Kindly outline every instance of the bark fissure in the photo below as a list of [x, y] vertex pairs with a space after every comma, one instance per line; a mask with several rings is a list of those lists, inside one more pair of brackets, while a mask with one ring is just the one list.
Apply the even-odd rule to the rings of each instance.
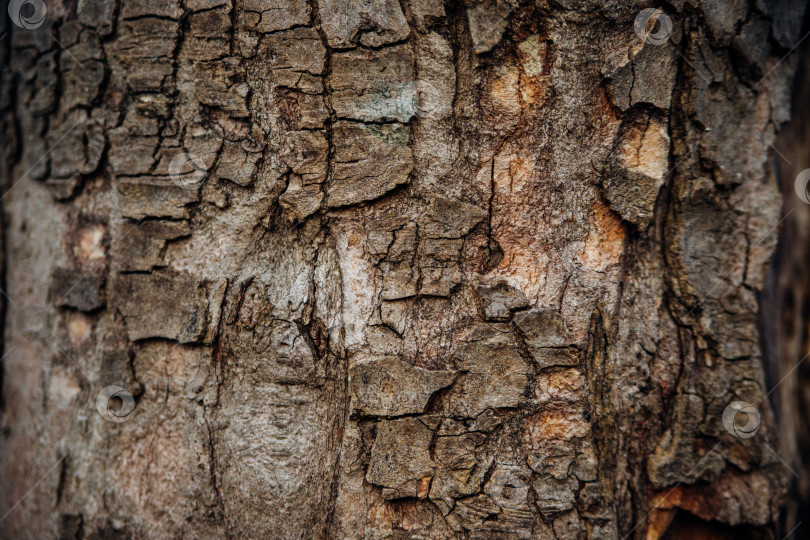
[[[0, 155], [4, 184], [0, 285], [11, 294], [1, 307], [0, 474], [7, 489], [0, 497], [0, 529], [6, 537], [196, 537], [655, 538], [745, 526], [775, 532], [787, 474], [771, 451], [779, 428], [769, 406], [765, 286], [782, 214], [771, 147], [788, 114], [795, 57], [782, 58], [800, 40], [801, 3], [700, 2], [648, 12], [642, 2], [588, 1], [576, 6], [536, 1], [339, 0], [103, 0], [51, 6], [41, 27], [27, 29], [3, 19], [0, 122], [12, 136]], [[722, 422], [731, 401], [745, 401], [762, 416], [757, 436], [742, 437]], [[661, 18], [644, 31], [636, 23], [645, 16]], [[35, 474], [62, 463], [39, 483]]]

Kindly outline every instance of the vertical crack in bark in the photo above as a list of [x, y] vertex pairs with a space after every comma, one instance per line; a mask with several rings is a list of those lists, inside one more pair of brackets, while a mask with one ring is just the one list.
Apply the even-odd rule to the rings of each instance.
[[332, 170], [335, 153], [334, 132], [334, 122], [338, 119], [332, 104], [332, 90], [330, 81], [332, 72], [332, 58], [333, 52], [321, 24], [320, 13], [319, 0], [307, 0], [310, 12], [310, 19], [311, 23], [319, 35], [322, 45], [325, 50], [325, 64], [322, 78], [323, 82], [324, 92], [323, 96], [325, 105], [328, 112], [328, 117], [324, 124], [328, 146], [325, 179], [323, 185], [324, 192], [328, 193], [330, 187], [332, 182]]

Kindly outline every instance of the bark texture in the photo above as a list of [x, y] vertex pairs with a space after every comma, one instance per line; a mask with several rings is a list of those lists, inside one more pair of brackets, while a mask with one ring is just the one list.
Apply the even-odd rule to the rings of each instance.
[[[4, 537], [59, 538], [645, 538], [705, 534], [735, 538], [775, 536], [791, 470], [782, 463], [764, 362], [777, 332], [762, 332], [761, 295], [783, 218], [774, 142], [778, 126], [787, 121], [805, 4], [797, 0], [672, 0], [661, 14], [636, 1], [246, 0], [62, 0], [48, 3], [44, 25], [26, 30], [4, 18], [2, 94], [5, 328], [0, 432], [0, 533]], [[753, 405], [762, 421], [754, 437], [736, 436], [721, 421], [734, 400]]]
[[766, 362], [766, 380], [774, 387], [770, 397], [778, 419], [781, 455], [791, 469], [785, 508], [782, 516], [785, 532], [797, 527], [793, 533], [795, 538], [810, 537], [810, 523], [804, 516], [810, 515], [810, 401], [810, 280], [810, 205], [798, 196], [797, 188], [807, 191], [807, 186], [795, 181], [802, 172], [810, 167], [810, 123], [800, 120], [810, 116], [810, 102], [805, 97], [810, 94], [810, 44], [806, 39], [797, 50], [800, 59], [793, 91], [793, 120], [779, 134], [775, 145], [783, 155], [777, 160], [784, 200], [784, 213], [788, 216], [780, 232], [779, 242], [763, 293], [763, 332], [773, 337], [764, 346]]

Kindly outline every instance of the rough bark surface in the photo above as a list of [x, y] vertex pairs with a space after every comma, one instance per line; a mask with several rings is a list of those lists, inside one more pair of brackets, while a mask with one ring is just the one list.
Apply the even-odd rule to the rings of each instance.
[[[636, 1], [244, 0], [62, 0], [48, 3], [45, 24], [28, 30], [3, 19], [1, 95], [5, 318], [0, 426], [0, 534], [6, 538], [209, 537], [288, 538], [658, 538], [665, 534], [774, 535], [790, 472], [782, 463], [764, 375], [760, 296], [783, 216], [772, 145], [779, 125], [788, 120], [804, 1], [674, 0], [664, 10], [671, 28], [662, 42], [638, 32], [637, 16], [651, 5]], [[723, 411], [739, 399], [762, 414], [754, 437], [737, 437], [722, 425]]]

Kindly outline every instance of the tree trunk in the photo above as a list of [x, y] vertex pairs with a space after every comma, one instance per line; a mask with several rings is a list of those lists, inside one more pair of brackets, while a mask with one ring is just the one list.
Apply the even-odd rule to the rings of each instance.
[[[0, 433], [0, 536], [7, 538], [647, 538], [780, 538], [799, 521], [796, 508], [779, 518], [802, 443], [794, 440], [807, 418], [773, 403], [807, 345], [807, 310], [784, 307], [807, 301], [807, 277], [780, 271], [807, 252], [801, 245], [768, 269], [782, 227], [808, 215], [774, 146], [779, 125], [788, 121], [805, 5], [799, 0], [674, 0], [662, 11], [628, 1], [254, 0], [12, 0], [2, 24], [3, 222], [5, 303]], [[788, 311], [794, 331], [779, 330]], [[782, 274], [806, 284], [791, 288]]]

